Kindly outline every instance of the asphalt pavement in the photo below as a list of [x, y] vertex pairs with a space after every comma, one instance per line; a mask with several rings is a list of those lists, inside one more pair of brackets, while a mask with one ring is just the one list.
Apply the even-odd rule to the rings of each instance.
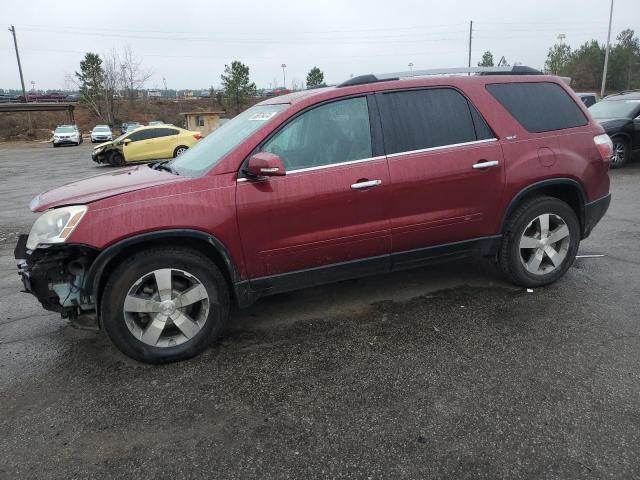
[[139, 364], [121, 355], [102, 333], [75, 330], [21, 291], [12, 252], [18, 232], [27, 232], [35, 218], [26, 205], [40, 191], [112, 168], [91, 163], [89, 145], [53, 149], [45, 144], [0, 144], [0, 478], [292, 478], [543, 478], [547, 479], [640, 478], [640, 161], [611, 173], [613, 198], [610, 210], [578, 253], [605, 256], [579, 259], [559, 283], [529, 292], [506, 283], [488, 260], [474, 259], [299, 291], [263, 299], [249, 309], [233, 312], [223, 338], [197, 359], [160, 367]]

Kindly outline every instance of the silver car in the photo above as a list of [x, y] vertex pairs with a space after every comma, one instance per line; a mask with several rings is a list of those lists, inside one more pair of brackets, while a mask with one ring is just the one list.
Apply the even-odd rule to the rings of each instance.
[[96, 125], [91, 132], [91, 143], [100, 143], [114, 140], [113, 139], [113, 135], [111, 130], [108, 125]]
[[53, 132], [53, 138], [52, 142], [54, 147], [66, 144], [76, 145], [76, 146], [81, 144], [83, 140], [82, 135], [77, 125], [59, 125]]

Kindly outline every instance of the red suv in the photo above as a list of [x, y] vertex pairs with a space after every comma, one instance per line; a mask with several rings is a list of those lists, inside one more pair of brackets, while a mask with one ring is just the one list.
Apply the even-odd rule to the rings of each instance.
[[515, 67], [509, 71], [480, 69], [472, 76], [429, 76], [430, 71], [416, 71], [403, 75], [357, 76], [340, 85], [270, 98], [240, 114], [177, 159], [116, 170], [43, 193], [31, 201], [32, 211], [43, 212], [28, 235], [21, 236], [15, 251], [24, 284], [44, 306], [77, 323], [96, 322], [125, 354], [144, 362], [159, 363], [189, 358], [204, 350], [220, 333], [232, 303], [246, 307], [262, 296], [345, 279], [427, 265], [437, 261], [475, 254], [495, 258], [502, 271], [516, 284], [528, 287], [543, 286], [560, 278], [573, 263], [580, 240], [587, 237], [610, 203], [608, 169], [612, 143], [571, 90], [558, 77], [544, 76], [527, 67]]

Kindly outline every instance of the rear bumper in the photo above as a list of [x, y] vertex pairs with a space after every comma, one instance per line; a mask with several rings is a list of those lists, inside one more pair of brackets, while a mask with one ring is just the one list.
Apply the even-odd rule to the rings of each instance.
[[592, 202], [585, 204], [584, 211], [583, 239], [588, 237], [593, 229], [606, 213], [609, 207], [611, 200], [611, 193], [601, 198]]

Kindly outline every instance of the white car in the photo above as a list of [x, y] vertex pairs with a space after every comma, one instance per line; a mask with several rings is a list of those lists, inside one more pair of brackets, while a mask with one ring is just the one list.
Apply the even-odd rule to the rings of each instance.
[[53, 132], [53, 147], [57, 147], [65, 144], [80, 145], [83, 141], [81, 133], [79, 129], [76, 125], [60, 125]]
[[113, 135], [111, 130], [109, 126], [105, 125], [96, 125], [91, 132], [91, 143], [100, 143], [114, 140], [113, 139]]

